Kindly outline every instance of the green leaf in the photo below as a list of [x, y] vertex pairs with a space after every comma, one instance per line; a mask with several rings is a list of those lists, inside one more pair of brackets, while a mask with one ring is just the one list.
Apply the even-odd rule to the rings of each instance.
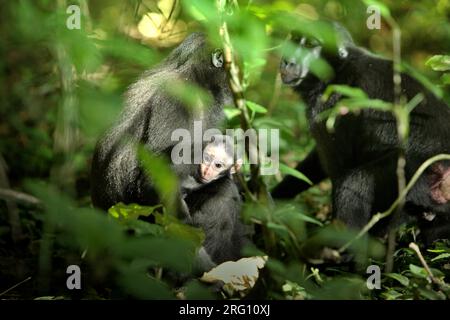
[[406, 277], [400, 274], [396, 273], [386, 273], [385, 276], [386, 276], [395, 280], [396, 280], [406, 287], [409, 285], [409, 279]]
[[327, 101], [332, 93], [337, 93], [348, 97], [364, 99], [368, 99], [367, 95], [362, 89], [345, 85], [329, 85], [326, 89], [322, 97], [322, 101]]
[[431, 300], [441, 300], [442, 298], [437, 292], [424, 288], [420, 288], [419, 286], [418, 290], [420, 295], [425, 298]]
[[383, 17], [387, 18], [391, 17], [391, 14], [389, 8], [384, 4], [379, 1], [375, 0], [363, 0], [363, 1], [367, 6], [371, 6], [372, 5], [378, 7], [380, 11], [380, 13]]
[[143, 236], [161, 236], [165, 234], [165, 231], [163, 227], [159, 225], [140, 220], [128, 220], [124, 223], [127, 228], [128, 228], [133, 230], [135, 235], [138, 237]]
[[386, 292], [382, 293], [382, 296], [387, 300], [396, 300], [403, 296], [403, 294], [393, 289], [391, 289]]
[[429, 67], [435, 71], [450, 71], [450, 56], [448, 55], [436, 55], [427, 60], [428, 61], [424, 64]]
[[169, 288], [166, 284], [152, 277], [151, 277], [141, 270], [129, 266], [121, 267], [118, 277], [118, 281], [123, 288], [130, 294], [136, 298], [143, 299], [173, 299], [174, 297]]
[[295, 169], [288, 166], [284, 164], [280, 163], [280, 164], [279, 168], [281, 173], [288, 175], [291, 175], [311, 185], [313, 184], [309, 178], [308, 178], [302, 173]]
[[428, 279], [428, 275], [425, 269], [421, 267], [416, 266], [416, 265], [411, 264], [410, 263], [409, 268], [412, 274], [420, 278], [426, 279], [427, 277]]
[[237, 116], [241, 114], [241, 110], [240, 110], [236, 108], [224, 108], [224, 112], [227, 119], [230, 120]]
[[450, 253], [443, 253], [439, 255], [432, 259], [431, 260], [431, 261], [435, 261], [447, 258], [450, 258]]
[[256, 113], [267, 113], [267, 109], [264, 107], [256, 103], [250, 101], [246, 101], [246, 104], [248, 108], [252, 111]]
[[268, 222], [266, 226], [275, 233], [281, 237], [288, 237], [289, 235], [289, 231], [286, 226], [279, 224], [271, 222]]
[[178, 186], [178, 181], [177, 177], [168, 164], [168, 160], [162, 157], [154, 155], [143, 146], [138, 146], [138, 157], [143, 167], [146, 174], [151, 180], [164, 206], [168, 211], [169, 213], [173, 214], [176, 207], [176, 203]]
[[207, 111], [211, 105], [213, 98], [211, 94], [201, 87], [192, 83], [185, 81], [172, 79], [171, 81], [162, 87], [169, 95], [182, 103], [189, 111], [198, 112]]
[[450, 85], [450, 73], [446, 73], [441, 76], [441, 80], [442, 84], [446, 85]]
[[194, 243], [195, 245], [200, 246], [203, 241], [204, 241], [205, 237], [204, 233], [201, 229], [190, 226], [180, 221], [175, 217], [171, 215], [166, 214], [162, 214], [156, 213], [155, 215], [156, 223], [165, 227], [166, 233], [167, 235], [182, 239], [188, 240]]
[[121, 202], [120, 202], [108, 209], [108, 214], [113, 217], [120, 220], [136, 220], [140, 216], [148, 216], [152, 214], [155, 210], [162, 207], [162, 205], [150, 206], [143, 206], [136, 204], [129, 204], [127, 205]]
[[282, 207], [278, 210], [276, 210], [275, 214], [282, 217], [286, 216], [290, 218], [296, 219], [318, 225], [319, 226], [323, 226], [323, 223], [313, 217], [312, 217], [301, 212], [300, 213], [300, 209], [291, 204], [286, 204], [286, 205]]

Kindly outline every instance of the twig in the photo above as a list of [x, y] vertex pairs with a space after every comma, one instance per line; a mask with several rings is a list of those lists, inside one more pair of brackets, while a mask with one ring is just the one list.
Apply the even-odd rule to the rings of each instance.
[[[15, 243], [24, 237], [23, 236], [22, 229], [20, 221], [19, 211], [15, 203], [9, 199], [5, 199], [6, 201], [6, 205], [8, 213], [9, 222], [11, 230], [11, 238]], [[0, 153], [0, 188], [4, 187], [9, 189], [10, 185], [7, 173], [7, 164]]]
[[421, 263], [428, 274], [429, 276], [429, 280], [434, 283], [440, 286], [445, 286], [446, 284], [444, 283], [439, 279], [435, 277], [432, 273], [419, 248], [416, 243], [412, 242], [409, 244], [409, 248], [411, 248], [417, 255]]
[[398, 197], [388, 210], [382, 213], [378, 213], [373, 216], [369, 222], [364, 227], [355, 237], [340, 248], [339, 251], [341, 253], [348, 249], [355, 241], [359, 239], [369, 231], [378, 221], [391, 215], [392, 213], [405, 198], [409, 192], [423, 173], [429, 166], [438, 161], [446, 160], [450, 160], [450, 154], [440, 154], [429, 159], [422, 164], [416, 172], [406, 187], [401, 192]]
[[5, 294], [19, 286], [28, 281], [32, 279], [31, 275], [30, 277], [27, 278], [20, 282], [16, 284], [4, 291], [0, 293], [0, 297], [1, 296]]
[[[403, 106], [404, 98], [402, 97], [401, 80], [401, 31], [397, 23], [391, 16], [387, 16], [386, 19], [393, 31], [392, 39], [393, 47], [393, 69], [394, 99], [393, 112], [396, 119], [398, 139], [399, 139], [399, 153], [396, 172], [398, 183], [398, 193], [400, 194], [404, 190], [406, 185], [405, 168], [406, 163], [405, 150], [408, 137], [408, 133], [409, 119], [402, 116], [405, 111]], [[404, 198], [399, 201], [399, 202], [390, 224], [388, 235], [388, 245], [386, 255], [386, 272], [391, 272], [393, 268], [393, 255], [395, 251], [396, 241], [396, 231], [394, 227], [395, 226], [404, 206]]]
[[27, 194], [10, 189], [0, 188], [0, 199], [9, 200], [11, 200], [17, 202], [22, 202], [37, 206], [41, 205], [42, 203], [39, 199]]

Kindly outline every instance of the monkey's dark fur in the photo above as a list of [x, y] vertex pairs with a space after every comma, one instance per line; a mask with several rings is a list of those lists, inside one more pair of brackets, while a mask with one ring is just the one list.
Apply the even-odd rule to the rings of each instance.
[[[333, 26], [341, 39], [333, 52], [322, 50], [320, 55], [330, 64], [334, 71], [334, 77], [328, 81], [322, 81], [309, 72], [300, 82], [293, 84], [293, 88], [307, 102], [307, 114], [311, 132], [316, 142], [316, 148], [296, 167], [316, 183], [329, 176], [333, 185], [333, 209], [335, 217], [346, 223], [350, 227], [358, 229], [364, 226], [369, 220], [373, 213], [386, 211], [397, 197], [397, 181], [396, 170], [398, 155], [398, 143], [396, 122], [391, 113], [365, 109], [358, 114], [348, 114], [337, 118], [333, 133], [328, 131], [324, 122], [317, 119], [318, 114], [333, 107], [342, 97], [335, 92], [326, 102], [321, 100], [325, 89], [329, 84], [341, 84], [361, 88], [372, 99], [379, 99], [391, 102], [394, 100], [393, 62], [375, 56], [360, 48], [356, 47], [347, 31], [337, 24]], [[409, 101], [419, 93], [424, 94], [424, 100], [410, 113], [410, 132], [406, 150], [406, 176], [407, 182], [423, 162], [432, 156], [443, 153], [450, 153], [450, 108], [441, 100], [408, 75], [402, 73], [401, 80], [402, 93]], [[422, 222], [426, 241], [450, 237], [450, 203], [440, 204], [433, 200], [429, 180], [431, 173], [429, 169], [421, 178], [407, 197], [403, 221], [412, 217]], [[272, 195], [276, 198], [290, 198], [309, 187], [309, 185], [289, 175], [274, 189]], [[288, 83], [298, 79], [302, 66], [300, 61], [293, 61], [290, 56], [281, 63], [281, 74]], [[421, 217], [426, 212], [436, 215], [433, 221], [429, 222]]]
[[[157, 204], [159, 200], [155, 191], [138, 162], [136, 148], [138, 144], [142, 144], [155, 155], [161, 155], [168, 151], [178, 142], [170, 141], [173, 130], [182, 128], [190, 131], [192, 136], [194, 120], [202, 122], [203, 130], [217, 127], [224, 118], [223, 109], [225, 104], [231, 102], [232, 98], [224, 68], [215, 66], [211, 62], [212, 49], [208, 46], [204, 36], [198, 32], [187, 37], [168, 57], [161, 65], [144, 73], [140, 79], [129, 87], [125, 100], [125, 107], [118, 121], [97, 144], [93, 158], [91, 178], [93, 204], [97, 207], [106, 209], [118, 202], [146, 204]], [[219, 179], [214, 184], [206, 186], [202, 191], [191, 193], [189, 202], [193, 205], [189, 209], [191, 217], [184, 217], [186, 222], [203, 228], [206, 233], [205, 247], [216, 263], [223, 262], [225, 258], [239, 258], [241, 240], [236, 242], [234, 237], [245, 237], [240, 232], [240, 220], [241, 200], [236, 184], [228, 179]], [[211, 95], [213, 103], [200, 109], [192, 110], [167, 92], [168, 86], [177, 85], [177, 80], [197, 85]], [[222, 234], [219, 240], [215, 234]]]

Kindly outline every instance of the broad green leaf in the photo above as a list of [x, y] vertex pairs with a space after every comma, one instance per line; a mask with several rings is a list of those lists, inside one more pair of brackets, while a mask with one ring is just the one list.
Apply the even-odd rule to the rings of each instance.
[[300, 212], [300, 209], [291, 204], [287, 204], [280, 209], [276, 210], [275, 214], [280, 216], [287, 215], [296, 219], [298, 219], [302, 221], [311, 223], [315, 224], [319, 226], [323, 226], [323, 224], [318, 220], [313, 217], [307, 215]]
[[201, 87], [192, 83], [186, 81], [176, 80], [171, 79], [170, 83], [166, 83], [163, 88], [169, 95], [182, 103], [189, 110], [195, 112], [201, 112], [206, 111], [210, 108], [213, 98], [210, 93]]
[[186, 239], [199, 246], [203, 242], [205, 238], [204, 232], [201, 229], [190, 226], [180, 221], [175, 217], [171, 215], [163, 214], [156, 213], [155, 215], [156, 223], [165, 227], [167, 235], [182, 239]]
[[246, 104], [248, 108], [252, 111], [256, 113], [267, 113], [267, 109], [264, 107], [256, 103], [250, 101], [246, 101]]
[[163, 227], [159, 225], [145, 221], [139, 220], [127, 220], [123, 222], [126, 227], [133, 230], [136, 237], [144, 236], [162, 236], [166, 233]]
[[174, 297], [169, 288], [166, 284], [148, 275], [140, 269], [136, 270], [133, 268], [127, 266], [121, 268], [118, 277], [118, 281], [123, 288], [130, 294], [136, 298], [143, 299], [173, 299]]
[[108, 209], [109, 215], [117, 219], [121, 220], [138, 219], [139, 216], [148, 216], [152, 214], [155, 210], [162, 207], [162, 205], [150, 206], [143, 206], [136, 204], [125, 204], [120, 202]]
[[368, 6], [373, 6], [371, 5], [378, 7], [382, 16], [386, 18], [392, 17], [391, 16], [391, 14], [389, 8], [384, 4], [377, 0], [363, 0], [364, 3]]
[[241, 114], [241, 110], [240, 110], [236, 108], [224, 108], [224, 112], [227, 119], [230, 120], [237, 116], [239, 116]]
[[421, 267], [416, 266], [416, 265], [411, 264], [410, 263], [409, 268], [412, 274], [420, 278], [426, 279], [428, 276], [428, 275], [425, 269]]
[[333, 93], [337, 93], [347, 97], [357, 98], [364, 99], [368, 99], [367, 95], [362, 89], [345, 85], [329, 85], [326, 89], [322, 97], [322, 101], [327, 101], [331, 95]]
[[396, 273], [386, 273], [385, 276], [386, 276], [393, 279], [398, 281], [399, 282], [403, 285], [407, 287], [409, 284], [409, 279], [406, 277], [400, 274]]
[[431, 68], [435, 71], [450, 71], [450, 56], [448, 55], [436, 55], [427, 60], [426, 65]]
[[143, 146], [138, 146], [138, 157], [143, 167], [146, 174], [151, 180], [157, 191], [164, 206], [170, 214], [173, 214], [176, 207], [176, 203], [178, 186], [178, 181], [177, 177], [170, 167], [167, 160], [162, 157], [154, 155]]
[[438, 293], [438, 292], [430, 290], [426, 288], [423, 288], [419, 287], [418, 289], [420, 296], [430, 300], [441, 300], [445, 297], [440, 296]]
[[382, 296], [387, 300], [396, 300], [403, 296], [403, 294], [393, 289], [391, 289], [386, 292], [382, 293]]
[[267, 228], [268, 228], [281, 237], [288, 237], [289, 235], [289, 231], [286, 226], [272, 222], [269, 222], [266, 224]]
[[441, 76], [441, 80], [442, 84], [446, 85], [450, 85], [450, 73], [446, 73]]

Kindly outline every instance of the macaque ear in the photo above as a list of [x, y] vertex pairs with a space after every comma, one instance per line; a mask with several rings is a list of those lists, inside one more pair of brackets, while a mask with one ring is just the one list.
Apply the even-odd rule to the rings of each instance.
[[234, 165], [231, 167], [230, 172], [231, 174], [235, 174], [236, 172], [240, 171], [241, 167], [242, 167], [243, 161], [242, 159], [237, 159]]

